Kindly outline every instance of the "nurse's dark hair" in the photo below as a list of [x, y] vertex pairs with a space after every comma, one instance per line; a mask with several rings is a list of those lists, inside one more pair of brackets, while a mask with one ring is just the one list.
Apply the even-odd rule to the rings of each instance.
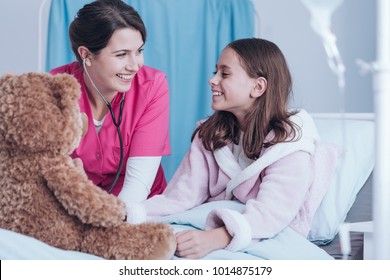
[[98, 54], [102, 49], [106, 47], [111, 37], [115, 31], [124, 28], [130, 28], [140, 32], [144, 43], [146, 40], [146, 29], [143, 20], [134, 8], [120, 0], [97, 0], [85, 5], [78, 11], [76, 16], [69, 26], [69, 36], [72, 48], [77, 60], [81, 63], [82, 59], [78, 53], [78, 48], [81, 46], [85, 46], [88, 50], [94, 54]]
[[[288, 104], [289, 98], [292, 93], [292, 78], [287, 63], [283, 54], [279, 48], [275, 43], [259, 38], [246, 38], [244, 39], [239, 39], [230, 43], [225, 48], [232, 49], [237, 56], [242, 67], [250, 78], [257, 78], [262, 77], [267, 80], [267, 87], [265, 92], [261, 96], [256, 99], [252, 108], [245, 118], [244, 130], [241, 132], [240, 124], [232, 113], [225, 111], [217, 111], [212, 115], [195, 130], [192, 136], [192, 141], [197, 133], [206, 149], [210, 151], [214, 151], [222, 147], [231, 143], [239, 144], [240, 135], [242, 132], [242, 147], [247, 157], [251, 159], [257, 159], [260, 155], [262, 149], [267, 148], [280, 142], [291, 141], [297, 140], [301, 134], [300, 128], [288, 118], [298, 112], [288, 110]], [[264, 139], [272, 129], [274, 133], [272, 139]]]

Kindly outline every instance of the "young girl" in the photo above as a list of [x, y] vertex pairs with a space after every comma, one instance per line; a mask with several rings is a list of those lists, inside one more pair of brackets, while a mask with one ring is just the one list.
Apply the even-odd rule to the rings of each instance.
[[229, 44], [221, 53], [214, 76], [209, 80], [212, 96], [212, 107], [216, 112], [206, 120], [202, 121], [193, 133], [191, 147], [163, 194], [154, 197], [140, 204], [127, 205], [128, 221], [141, 222], [148, 216], [162, 216], [184, 211], [209, 201], [224, 200], [237, 200], [246, 205], [241, 213], [228, 209], [215, 209], [208, 216], [206, 224], [207, 231], [185, 231], [177, 233], [177, 257], [199, 258], [214, 250], [222, 248], [235, 251], [248, 246], [252, 239], [271, 238], [288, 226], [306, 237], [309, 232], [313, 215], [326, 191], [326, 185], [318, 172], [334, 164], [336, 157], [323, 158], [324, 154], [332, 154], [317, 148], [319, 137], [313, 121], [306, 111], [289, 111], [287, 107], [292, 85], [290, 73], [284, 57], [279, 48], [271, 41], [255, 38], [238, 40]]

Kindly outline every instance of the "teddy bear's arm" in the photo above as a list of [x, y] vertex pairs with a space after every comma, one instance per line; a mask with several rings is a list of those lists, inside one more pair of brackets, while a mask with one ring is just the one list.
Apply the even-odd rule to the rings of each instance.
[[107, 227], [119, 224], [125, 219], [125, 207], [122, 201], [116, 197], [109, 194], [93, 184], [82, 170], [76, 168], [71, 158], [66, 157], [61, 159], [54, 159], [46, 160], [42, 165], [43, 175], [47, 182], [47, 186], [53, 193], [57, 199], [63, 206], [69, 214], [74, 215], [80, 219], [84, 223]]

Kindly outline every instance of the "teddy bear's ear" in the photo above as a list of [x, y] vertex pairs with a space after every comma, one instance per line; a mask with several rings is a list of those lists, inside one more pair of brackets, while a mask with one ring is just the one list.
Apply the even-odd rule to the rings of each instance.
[[0, 77], [0, 85], [4, 83], [6, 81], [15, 76], [16, 75], [10, 72], [6, 72], [5, 74]]
[[1, 104], [5, 101], [1, 98], [11, 98], [9, 94], [12, 90], [12, 80], [15, 76], [16, 75], [9, 73], [3, 74], [5, 75], [0, 76], [0, 97], [1, 99], [0, 104]]
[[54, 95], [58, 101], [61, 105], [60, 107], [65, 108], [63, 107], [68, 107], [69, 104], [74, 102], [74, 101], [79, 99], [81, 94], [80, 86], [76, 78], [69, 74], [58, 74], [53, 76], [52, 81], [52, 88]]

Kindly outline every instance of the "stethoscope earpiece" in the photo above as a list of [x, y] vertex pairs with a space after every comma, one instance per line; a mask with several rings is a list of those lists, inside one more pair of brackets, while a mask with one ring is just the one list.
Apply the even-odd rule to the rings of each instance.
[[82, 59], [83, 60], [83, 64], [84, 70], [86, 65], [87, 65], [87, 60], [90, 58], [87, 56]]

